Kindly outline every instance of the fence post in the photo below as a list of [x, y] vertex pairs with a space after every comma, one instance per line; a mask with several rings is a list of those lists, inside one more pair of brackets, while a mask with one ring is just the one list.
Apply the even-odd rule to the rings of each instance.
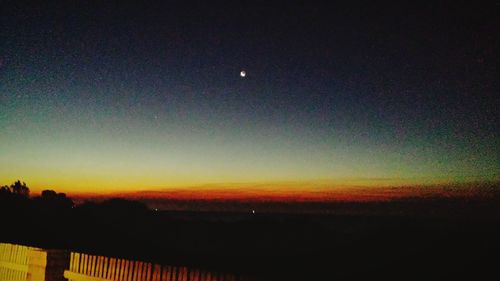
[[67, 280], [63, 276], [64, 270], [68, 268], [69, 264], [69, 252], [61, 250], [50, 250], [34, 249], [30, 249], [28, 255], [28, 268], [27, 281], [63, 281]]
[[28, 266], [27, 281], [45, 281], [45, 270], [47, 262], [47, 251], [40, 249], [29, 249], [28, 254]]

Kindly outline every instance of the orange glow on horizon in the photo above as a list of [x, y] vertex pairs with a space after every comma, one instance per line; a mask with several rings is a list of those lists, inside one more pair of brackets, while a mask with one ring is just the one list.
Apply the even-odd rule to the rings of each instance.
[[[444, 184], [410, 185], [351, 186], [345, 185], [341, 186], [321, 185], [283, 185], [279, 186], [257, 185], [251, 186], [247, 185], [226, 187], [222, 186], [203, 186], [176, 188], [168, 188], [156, 190], [146, 190], [134, 192], [84, 193], [74, 193], [75, 196], [83, 198], [88, 197], [106, 198], [117, 197], [136, 199], [180, 200], [185, 201], [193, 200], [206, 201], [216, 201], [279, 202], [361, 202], [380, 201], [386, 201], [411, 198], [456, 197], [468, 197], [487, 196], [491, 195], [491, 185], [482, 183], [460, 183], [454, 184], [446, 183]], [[493, 186], [498, 186], [497, 182]]]

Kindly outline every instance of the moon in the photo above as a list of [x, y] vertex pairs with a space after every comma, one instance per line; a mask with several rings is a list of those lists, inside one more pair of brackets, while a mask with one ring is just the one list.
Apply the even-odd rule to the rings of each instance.
[[247, 71], [244, 70], [240, 71], [240, 77], [242, 77], [242, 78], [246, 77], [246, 72]]

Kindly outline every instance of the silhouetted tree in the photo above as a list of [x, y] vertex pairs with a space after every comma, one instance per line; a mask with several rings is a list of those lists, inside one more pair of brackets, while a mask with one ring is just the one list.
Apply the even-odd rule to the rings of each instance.
[[13, 194], [20, 195], [20, 196], [28, 198], [29, 196], [30, 191], [25, 182], [22, 182], [19, 180], [9, 186]]
[[9, 186], [5, 185], [6, 186], [1, 186], [0, 189], [0, 196], [4, 196], [9, 195], [11, 194], [11, 190]]
[[57, 198], [57, 193], [53, 190], [43, 190], [41, 194], [42, 199], [52, 199]]
[[42, 203], [44, 206], [49, 207], [55, 207], [70, 208], [74, 206], [74, 202], [69, 198], [67, 197], [65, 193], [57, 193], [56, 191], [52, 190], [43, 190], [40, 197], [34, 199], [38, 202]]

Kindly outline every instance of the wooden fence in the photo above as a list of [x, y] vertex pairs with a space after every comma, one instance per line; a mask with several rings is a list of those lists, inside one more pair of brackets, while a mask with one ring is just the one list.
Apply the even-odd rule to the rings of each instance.
[[145, 262], [91, 255], [76, 253], [71, 253], [69, 269], [65, 271], [64, 276], [71, 281], [103, 281], [107, 280], [120, 281], [235, 281], [240, 280], [233, 274], [212, 272], [185, 267], [163, 266]]
[[5, 281], [26, 281], [27, 279], [29, 256], [29, 252], [32, 248], [24, 246], [9, 244], [0, 243], [0, 280]]
[[235, 274], [210, 271], [180, 266], [167, 266], [145, 262], [71, 252], [56, 250], [49, 250], [17, 245], [0, 243], [0, 281], [62, 281], [66, 280], [73, 281], [250, 281], [250, 279]]

